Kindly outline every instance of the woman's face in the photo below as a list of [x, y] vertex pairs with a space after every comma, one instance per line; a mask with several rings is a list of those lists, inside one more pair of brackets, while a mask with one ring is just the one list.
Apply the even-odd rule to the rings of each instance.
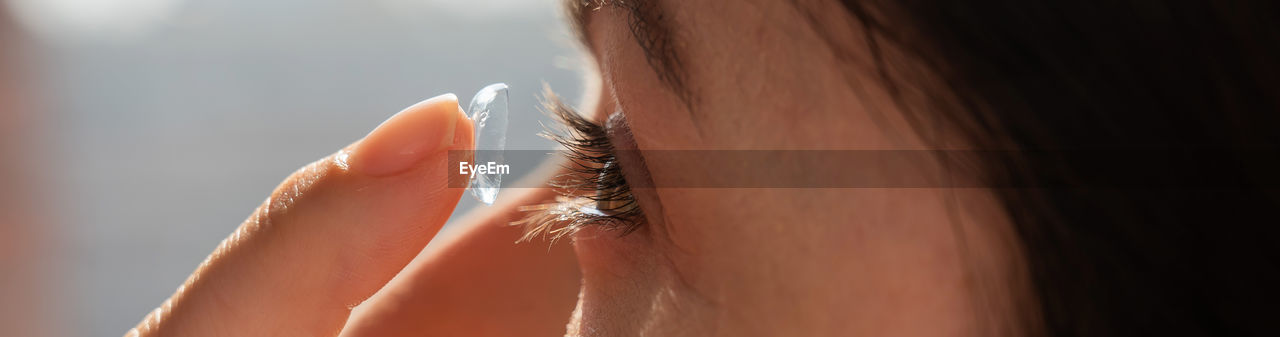
[[[988, 335], [1006, 330], [1017, 290], [1018, 263], [1003, 213], [988, 190], [921, 187], [815, 188], [687, 188], [663, 183], [716, 178], [717, 168], [643, 155], [658, 150], [893, 150], [932, 149], [885, 91], [858, 26], [836, 2], [815, 1], [652, 1], [591, 5], [578, 16], [587, 48], [597, 62], [599, 82], [587, 96], [599, 96], [587, 114], [608, 126], [615, 147], [640, 150], [640, 156], [618, 155], [628, 181], [651, 180], [656, 188], [633, 188], [645, 216], [639, 230], [625, 237], [589, 227], [573, 235], [585, 281], [569, 335], [705, 336], [710, 335]], [[838, 170], [876, 169], [881, 163], [835, 161]], [[780, 174], [801, 173], [812, 165], [769, 165]], [[890, 169], [887, 176], [912, 173]]]

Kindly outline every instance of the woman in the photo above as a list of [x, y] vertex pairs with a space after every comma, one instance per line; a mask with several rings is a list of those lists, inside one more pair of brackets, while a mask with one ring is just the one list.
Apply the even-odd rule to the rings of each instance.
[[[1049, 4], [995, 1], [948, 3], [856, 1], [594, 1], [570, 1], [568, 11], [599, 73], [581, 117], [550, 99], [569, 129], [564, 139], [589, 169], [572, 195], [594, 197], [604, 217], [562, 206], [556, 222], [520, 210], [553, 201], [551, 191], [528, 190], [468, 219], [452, 234], [434, 237], [463, 191], [446, 187], [447, 150], [466, 150], [471, 128], [450, 94], [426, 100], [397, 114], [360, 141], [295, 173], [202, 265], [176, 294], [145, 319], [131, 335], [530, 336], [567, 334], [572, 336], [843, 335], [906, 336], [947, 335], [1261, 335], [1268, 315], [1256, 308], [1275, 302], [1275, 221], [1264, 217], [1276, 210], [1277, 81], [1280, 37], [1273, 3], [1075, 1]], [[743, 160], [764, 153], [789, 161], [734, 171], [748, 178], [734, 180], [713, 161], [689, 161], [690, 152]], [[573, 245], [510, 244], [526, 233], [501, 225], [522, 220], [536, 230], [566, 232]], [[759, 183], [762, 176], [809, 178]], [[834, 169], [809, 164], [824, 159], [839, 165]]]

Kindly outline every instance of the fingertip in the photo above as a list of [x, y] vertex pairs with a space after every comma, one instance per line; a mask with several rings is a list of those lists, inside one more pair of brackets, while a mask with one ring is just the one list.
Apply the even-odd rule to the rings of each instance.
[[457, 143], [456, 131], [460, 120], [465, 119], [455, 94], [443, 94], [417, 103], [399, 112], [383, 122], [349, 151], [347, 161], [351, 169], [359, 173], [371, 176], [384, 176], [404, 171], [429, 155], [450, 147]]
[[452, 142], [453, 146], [452, 149], [471, 150], [474, 148], [474, 122], [467, 116], [463, 110], [459, 109], [459, 117], [456, 122], [454, 134]]

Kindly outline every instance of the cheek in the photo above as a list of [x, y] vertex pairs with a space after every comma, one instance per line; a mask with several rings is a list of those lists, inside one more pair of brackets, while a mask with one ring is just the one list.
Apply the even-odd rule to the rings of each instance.
[[650, 233], [643, 229], [621, 238], [614, 232], [604, 232], [597, 229], [585, 229], [574, 234], [574, 244], [583, 273], [583, 284], [577, 309], [570, 329], [594, 336], [690, 336], [711, 335], [718, 312], [704, 294], [692, 291], [671, 266], [667, 257], [670, 248], [656, 248]]
[[657, 304], [654, 300], [665, 293], [664, 273], [659, 259], [648, 243], [647, 233], [642, 229], [620, 238], [617, 232], [605, 231], [595, 228], [584, 228], [573, 235], [574, 245], [582, 271], [583, 279], [578, 306], [575, 313], [577, 329], [594, 336], [615, 336], [636, 335], [647, 327], [657, 326], [652, 322], [658, 321], [667, 310], [663, 307], [668, 303]]
[[620, 232], [606, 230], [592, 226], [585, 226], [575, 232], [572, 236], [574, 248], [577, 254], [583, 273], [584, 280], [599, 284], [609, 284], [644, 278], [652, 272], [655, 262], [653, 249], [649, 243], [648, 230], [643, 228], [624, 236], [619, 236]]
[[642, 277], [649, 271], [644, 267], [651, 264], [646, 254], [638, 253], [644, 251], [634, 238], [618, 238], [616, 233], [601, 230], [591, 227], [586, 227], [573, 234], [574, 246], [583, 277], [578, 306], [574, 313], [575, 321], [571, 329], [575, 329], [587, 335], [611, 336], [620, 334], [625, 331], [634, 331], [638, 324], [636, 315], [622, 314], [638, 310], [642, 305], [644, 284], [651, 283]]

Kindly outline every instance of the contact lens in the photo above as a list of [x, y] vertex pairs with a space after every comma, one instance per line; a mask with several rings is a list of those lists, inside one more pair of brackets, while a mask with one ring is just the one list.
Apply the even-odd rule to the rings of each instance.
[[[468, 107], [469, 118], [473, 121], [475, 139], [474, 164], [479, 166], [498, 167], [504, 166], [503, 152], [505, 148], [508, 118], [508, 86], [504, 83], [495, 83], [482, 88], [472, 99]], [[470, 193], [480, 201], [491, 206], [497, 198], [501, 187], [502, 175], [509, 172], [488, 172], [484, 170], [471, 170], [468, 187]]]

